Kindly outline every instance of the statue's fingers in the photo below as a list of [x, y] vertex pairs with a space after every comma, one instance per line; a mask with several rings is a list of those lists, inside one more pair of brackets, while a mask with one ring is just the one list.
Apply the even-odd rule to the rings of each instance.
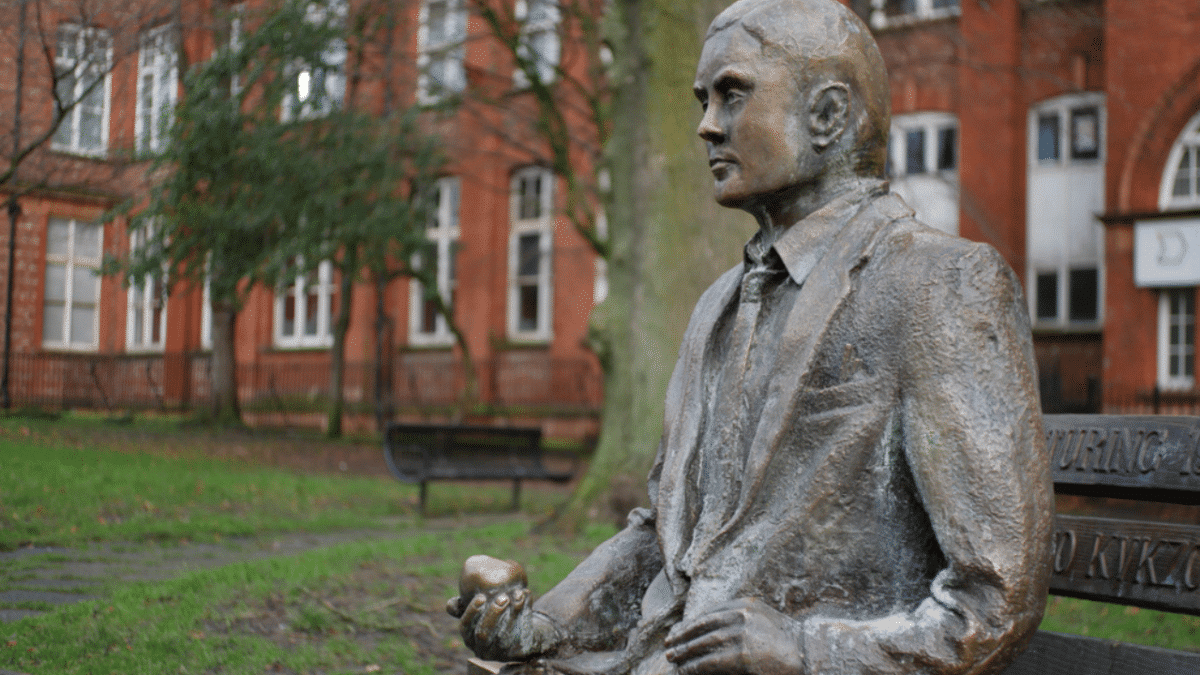
[[740, 622], [740, 615], [735, 611], [719, 611], [703, 615], [685, 623], [676, 624], [668, 634], [665, 640], [665, 645], [669, 648], [688, 642], [698, 637], [721, 629], [727, 626]]
[[710, 673], [715, 674], [726, 675], [733, 672], [737, 672], [743, 661], [738, 654], [723, 650], [715, 650], [706, 654], [700, 655], [696, 658], [683, 661], [677, 663], [677, 670], [680, 675], [706, 675]]
[[478, 620], [478, 616], [485, 606], [487, 602], [486, 596], [482, 594], [476, 594], [463, 610], [460, 620], [465, 632], [467, 629], [474, 633], [474, 626]]
[[447, 613], [456, 618], [460, 618], [463, 616], [465, 609], [461, 596], [456, 596], [447, 600], [446, 607]]
[[526, 589], [517, 589], [513, 594], [512, 605], [512, 614], [519, 614], [525, 607], [530, 596], [530, 592]]
[[507, 594], [501, 593], [492, 598], [481, 611], [475, 630], [476, 639], [482, 642], [490, 642], [493, 636], [503, 632], [502, 623], [507, 612], [510, 600]]
[[665, 654], [668, 661], [678, 664], [683, 664], [714, 655], [726, 649], [735, 636], [728, 630], [720, 630], [713, 632], [705, 633], [693, 639], [671, 646]]

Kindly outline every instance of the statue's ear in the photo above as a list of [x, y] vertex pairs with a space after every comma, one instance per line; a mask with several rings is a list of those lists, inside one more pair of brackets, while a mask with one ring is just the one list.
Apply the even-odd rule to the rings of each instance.
[[815, 150], [822, 151], [834, 143], [845, 130], [848, 122], [850, 93], [847, 85], [839, 82], [830, 82], [820, 86], [811, 100], [812, 104], [809, 110], [809, 128], [811, 141]]

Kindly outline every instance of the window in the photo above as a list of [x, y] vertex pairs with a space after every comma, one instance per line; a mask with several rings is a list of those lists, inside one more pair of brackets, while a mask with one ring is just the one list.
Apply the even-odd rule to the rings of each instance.
[[[319, 64], [301, 64], [296, 67], [291, 87], [283, 102], [282, 116], [284, 120], [309, 119], [326, 115], [341, 104], [344, 98], [346, 82], [345, 68], [347, 49], [345, 40], [338, 38], [331, 41], [322, 52]], [[330, 0], [324, 3], [309, 3], [306, 19], [313, 24], [330, 25], [344, 25], [347, 13], [346, 0]]]
[[[561, 46], [558, 31], [560, 19], [560, 11], [556, 0], [517, 0], [515, 7], [516, 19], [522, 23], [518, 58], [523, 62], [531, 64], [540, 82], [549, 83], [555, 80], [560, 59]], [[518, 88], [529, 86], [528, 71], [519, 67], [514, 74], [514, 82]]]
[[1200, 113], [1197, 113], [1188, 123], [1172, 149], [1166, 165], [1160, 191], [1159, 207], [1162, 211], [1200, 207]]
[[419, 46], [418, 65], [420, 72], [418, 79], [418, 99], [423, 104], [432, 104], [459, 93], [465, 89], [466, 82], [464, 65], [467, 15], [463, 0], [425, 0], [421, 8], [418, 36]]
[[52, 145], [54, 149], [85, 154], [103, 154], [107, 147], [110, 79], [108, 73], [111, 56], [111, 43], [108, 33], [102, 30], [69, 25], [59, 27], [55, 57], [56, 91], [60, 104], [67, 109], [53, 137]]
[[[871, 7], [870, 22], [875, 29], [937, 19], [961, 15], [960, 0], [870, 0]], [[861, 12], [859, 5], [864, 4], [855, 2], [855, 10]]]
[[157, 152], [162, 150], [166, 143], [177, 95], [177, 73], [173, 26], [163, 26], [143, 34], [139, 56], [135, 129], [138, 152]]
[[510, 286], [508, 316], [509, 335], [512, 339], [547, 341], [551, 338], [550, 312], [552, 299], [551, 286], [552, 195], [554, 175], [548, 170], [534, 167], [518, 171], [512, 179], [510, 201], [513, 225], [509, 248]]
[[923, 222], [951, 234], [957, 234], [959, 225], [958, 132], [957, 118], [952, 114], [937, 112], [924, 112], [894, 116], [892, 125], [888, 161], [888, 174], [894, 191], [913, 207]]
[[[458, 178], [449, 177], [438, 180], [432, 199], [434, 208], [427, 230], [428, 241], [417, 262], [422, 269], [428, 269], [430, 265], [435, 272], [438, 292], [449, 307], [453, 309], [457, 279], [457, 256], [459, 233], [459, 214], [460, 190]], [[435, 299], [425, 297], [425, 287], [415, 279], [411, 284], [410, 315], [410, 343], [418, 345], [449, 345], [453, 339], [445, 318], [438, 312]]]
[[[166, 326], [166, 294], [163, 274], [149, 274], [131, 285], [128, 290], [126, 333], [126, 348], [130, 351], [155, 350], [159, 351], [163, 349]], [[130, 235], [130, 249], [136, 250], [146, 246], [151, 233], [146, 226], [134, 230]]]
[[1158, 385], [1165, 389], [1192, 389], [1195, 383], [1195, 307], [1196, 287], [1174, 289], [1164, 289], [1159, 293], [1158, 360]]
[[45, 347], [95, 350], [98, 345], [98, 308], [100, 297], [100, 278], [98, 272], [102, 255], [102, 225], [52, 217], [48, 223], [43, 312], [43, 343]]
[[322, 261], [317, 268], [305, 274], [297, 275], [293, 282], [282, 286], [277, 293], [275, 311], [274, 329], [276, 346], [284, 348], [325, 347], [332, 345], [333, 318], [337, 311], [338, 293], [330, 261]]
[[1042, 103], [1029, 111], [1029, 129], [1027, 217], [1028, 269], [1030, 311], [1038, 328], [1055, 330], [1072, 329], [1095, 330], [1102, 319], [1103, 233], [1095, 215], [1104, 209], [1104, 95], [1091, 93], [1064, 96]]

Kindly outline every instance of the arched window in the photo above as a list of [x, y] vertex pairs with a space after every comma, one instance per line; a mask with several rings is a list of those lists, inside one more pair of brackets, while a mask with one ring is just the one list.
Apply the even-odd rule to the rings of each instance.
[[[1165, 389], [1192, 389], [1195, 385], [1195, 341], [1197, 288], [1194, 284], [1195, 274], [1185, 271], [1191, 264], [1187, 255], [1188, 243], [1200, 238], [1200, 219], [1186, 219], [1152, 224], [1159, 227], [1160, 250], [1179, 251], [1173, 270], [1182, 273], [1165, 275], [1175, 279], [1163, 279], [1160, 283], [1176, 282], [1182, 285], [1159, 287], [1158, 348], [1158, 385]], [[1160, 185], [1159, 209], [1165, 212], [1200, 208], [1200, 112], [1185, 125], [1168, 156]], [[1162, 244], [1162, 240], [1178, 242], [1178, 246], [1169, 249]], [[1157, 259], [1160, 266], [1164, 263], [1161, 253]], [[1159, 271], [1172, 271], [1171, 266]]]
[[1160, 190], [1159, 208], [1164, 211], [1200, 207], [1200, 112], [1189, 121], [1172, 149], [1165, 168]]

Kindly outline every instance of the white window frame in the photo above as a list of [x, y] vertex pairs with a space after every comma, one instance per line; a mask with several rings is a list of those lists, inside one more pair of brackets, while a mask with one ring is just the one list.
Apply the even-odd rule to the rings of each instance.
[[[561, 9], [558, 4], [558, 0], [516, 0], [514, 7], [515, 18], [521, 25], [518, 49], [518, 58], [526, 61], [534, 58], [539, 80], [544, 84], [553, 83], [557, 77], [557, 70], [561, 60], [562, 42], [559, 30], [561, 19]], [[525, 70], [517, 66], [514, 71], [514, 86], [519, 89], [527, 88], [530, 84]]]
[[[420, 105], [433, 105], [444, 101], [464, 91], [466, 86], [465, 61], [467, 30], [467, 11], [464, 0], [423, 0], [419, 12], [418, 41], [418, 63], [417, 98]], [[432, 4], [445, 8], [441, 15], [443, 23], [438, 31], [431, 31], [430, 18]], [[441, 83], [429, 73], [441, 71]]]
[[[241, 48], [244, 25], [244, 19], [246, 11], [245, 3], [240, 3], [229, 7], [229, 33], [228, 48], [231, 53], [236, 52]], [[241, 82], [240, 73], [234, 72], [230, 79], [230, 92], [235, 98], [241, 91]]]
[[[553, 210], [554, 174], [548, 169], [540, 167], [527, 167], [514, 173], [510, 185], [510, 208], [511, 228], [509, 244], [509, 297], [507, 317], [509, 339], [520, 342], [549, 342], [552, 338], [552, 313], [553, 291], [552, 285], [553, 249]], [[532, 329], [521, 325], [521, 308], [522, 288], [529, 285], [530, 277], [523, 277], [518, 274], [520, 266], [519, 251], [521, 237], [533, 234], [538, 236], [539, 265], [535, 281], [538, 312]], [[537, 214], [533, 217], [521, 218], [521, 192], [522, 180], [537, 180], [540, 184]]]
[[[436, 280], [439, 293], [452, 312], [454, 294], [457, 283], [457, 274], [455, 257], [460, 236], [459, 207], [461, 198], [459, 178], [455, 177], [444, 177], [437, 180], [433, 202], [436, 206], [426, 229], [428, 244], [436, 254]], [[453, 344], [454, 338], [444, 317], [439, 312], [434, 318], [433, 331], [425, 330], [424, 314], [425, 308], [424, 285], [414, 278], [410, 284], [409, 323], [409, 343], [418, 346], [447, 346]]]
[[[284, 349], [323, 348], [333, 345], [333, 318], [331, 314], [331, 303], [338, 290], [331, 262], [325, 259], [315, 269], [317, 304], [316, 331], [314, 335], [306, 335], [304, 329], [307, 319], [307, 302], [305, 302], [308, 286], [304, 275], [296, 275], [293, 282], [280, 287], [276, 294], [274, 313], [274, 342], [276, 347]], [[289, 334], [285, 333], [284, 320], [289, 291], [295, 303], [294, 310], [293, 332]]]
[[[126, 340], [126, 350], [132, 352], [160, 352], [164, 350], [166, 330], [167, 304], [166, 276], [165, 270], [160, 274], [148, 274], [128, 287], [127, 294]], [[144, 226], [129, 233], [131, 252], [146, 245], [146, 240], [152, 233], [149, 226]], [[158, 321], [153, 320], [157, 309]], [[157, 327], [157, 340], [153, 338]]]
[[[69, 75], [72, 81], [70, 92], [62, 91], [62, 79], [59, 80], [60, 97], [62, 104], [70, 106], [51, 140], [51, 149], [59, 151], [83, 155], [102, 156], [107, 152], [111, 106], [111, 77], [112, 41], [109, 32], [102, 29], [71, 24], [61, 24], [58, 29], [55, 56], [55, 66], [60, 78]], [[101, 99], [99, 142], [92, 147], [83, 144], [81, 119], [89, 98], [98, 92]], [[88, 75], [94, 76], [98, 69], [102, 74], [103, 82], [84, 96], [84, 92], [89, 87]], [[89, 43], [102, 45], [103, 55], [95, 55], [87, 50]], [[69, 46], [76, 56], [69, 56], [64, 48]]]
[[211, 275], [207, 271], [202, 284], [201, 327], [200, 347], [205, 350], [211, 350], [213, 345], [213, 317], [211, 301]]
[[[1192, 390], [1195, 385], [1195, 334], [1196, 324], [1195, 305], [1196, 287], [1191, 287], [1160, 289], [1159, 294], [1158, 323], [1158, 385], [1163, 390]], [[1191, 301], [1191, 314], [1175, 312], [1179, 307], [1175, 301], [1181, 301], [1189, 296]], [[1180, 330], [1177, 335], [1184, 339], [1172, 340], [1171, 329], [1173, 324], [1177, 324]], [[1172, 372], [1170, 360], [1173, 355], [1179, 358], [1178, 367]], [[1191, 327], [1191, 343], [1186, 342], [1186, 330]], [[1192, 371], [1190, 375], [1185, 371], [1188, 365]]]
[[[889, 15], [887, 11], [887, 0], [871, 0], [872, 11], [870, 18], [871, 27], [878, 30], [928, 21], [961, 16], [961, 2], [956, 0], [910, 0], [912, 7], [909, 11], [899, 14]], [[947, 6], [937, 6], [943, 3]]]
[[[57, 221], [68, 225], [67, 253], [50, 252], [49, 225], [47, 231], [46, 269], [52, 264], [62, 265], [65, 269], [63, 282], [62, 321], [61, 339], [48, 339], [45, 333], [45, 311], [47, 300], [47, 289], [43, 288], [43, 318], [42, 343], [44, 348], [84, 351], [97, 351], [99, 344], [99, 326], [101, 314], [101, 290], [102, 278], [99, 271], [103, 255], [104, 229], [102, 224], [71, 219], [51, 217], [51, 224]], [[72, 324], [75, 301], [73, 290], [75, 275], [81, 270], [92, 270], [95, 276], [95, 290], [92, 304], [93, 310], [91, 337], [87, 342], [72, 342]], [[96, 256], [83, 256], [76, 253], [77, 231], [82, 226], [97, 227], [98, 235]], [[48, 275], [44, 271], [43, 280]]]
[[[1108, 130], [1105, 93], [1085, 92], [1060, 96], [1030, 106], [1027, 120], [1027, 190], [1032, 188], [1034, 173], [1045, 170], [1068, 171], [1075, 169], [1100, 173], [1100, 202], [1096, 207], [1097, 212], [1103, 209], [1103, 173], [1107, 157]], [[1054, 265], [1039, 262], [1032, 252], [1027, 256], [1027, 302], [1034, 327], [1040, 329], [1094, 331], [1103, 326], [1105, 310], [1105, 268], [1104, 237], [1099, 223], [1093, 216], [1091, 226], [1095, 228], [1096, 253], [1094, 264], [1069, 261], [1068, 246], [1064, 244]], [[1096, 271], [1096, 320], [1071, 320], [1070, 278], [1072, 271]], [[1073, 113], [1086, 111], [1094, 108], [1097, 114], [1095, 134], [1095, 156], [1074, 157], [1075, 147]], [[1056, 115], [1058, 120], [1057, 158], [1039, 159], [1040, 119], [1049, 115]], [[1039, 275], [1054, 274], [1056, 279], [1056, 317], [1052, 319], [1038, 317]], [[1027, 241], [1034, 242], [1032, 215], [1028, 215], [1036, 195], [1027, 192]], [[1067, 227], [1061, 227], [1064, 239], [1072, 236]]]
[[[1160, 184], [1159, 209], [1163, 211], [1196, 208], [1200, 208], [1200, 111], [1187, 124], [1173, 146], [1164, 169], [1162, 180]], [[1175, 196], [1174, 189], [1180, 163], [1186, 154], [1191, 172], [1190, 181], [1190, 195]]]
[[162, 151], [166, 144], [178, 93], [178, 72], [174, 25], [168, 24], [150, 30], [143, 34], [139, 51], [135, 124], [136, 147], [139, 153], [153, 153]]
[[[292, 71], [292, 86], [284, 96], [281, 107], [281, 120], [286, 121], [313, 119], [325, 116], [343, 104], [346, 90], [346, 64], [348, 49], [345, 39], [335, 38], [321, 51], [321, 64], [297, 63]], [[307, 8], [306, 20], [313, 24], [334, 23], [345, 25], [348, 12], [348, 0], [327, 0], [321, 3], [310, 3]]]
[[[960, 195], [959, 168], [961, 158], [959, 124], [957, 117], [953, 113], [931, 111], [896, 115], [892, 119], [888, 156], [889, 175], [893, 189], [908, 201], [918, 212], [918, 216], [922, 218], [920, 196], [934, 197], [936, 195], [922, 194], [922, 188], [952, 195], [953, 203], [952, 214], [933, 222], [927, 217], [923, 217], [925, 223], [952, 234], [958, 235]], [[910, 175], [907, 164], [908, 134], [914, 131], [921, 131], [924, 135], [924, 146], [922, 150], [924, 170]], [[953, 129], [953, 167], [938, 169], [941, 145], [941, 132]], [[940, 185], [929, 185], [930, 180]]]

